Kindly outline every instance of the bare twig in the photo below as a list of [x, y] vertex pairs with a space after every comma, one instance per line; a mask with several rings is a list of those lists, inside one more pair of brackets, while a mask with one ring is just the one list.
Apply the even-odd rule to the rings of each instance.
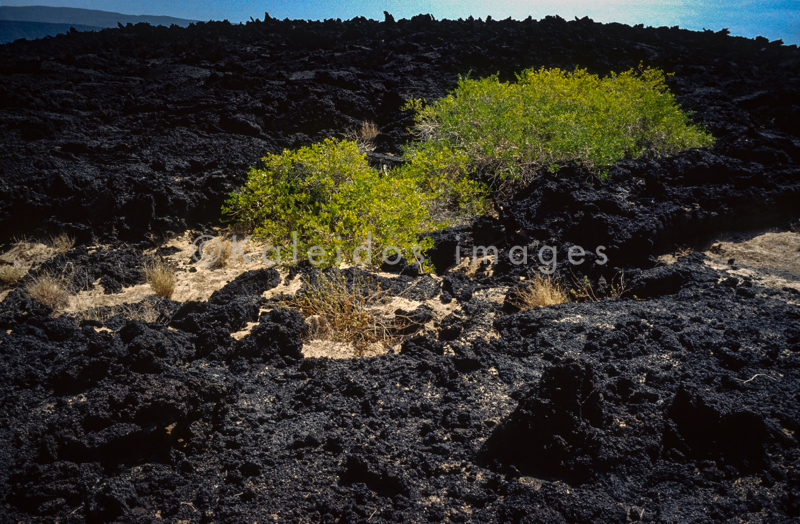
[[774, 381], [778, 381], [779, 380], [775, 378], [766, 374], [756, 374], [749, 379], [745, 380], [739, 379], [735, 379], [738, 380], [744, 384], [749, 382], [753, 380], [757, 377], [762, 376], [770, 379]]

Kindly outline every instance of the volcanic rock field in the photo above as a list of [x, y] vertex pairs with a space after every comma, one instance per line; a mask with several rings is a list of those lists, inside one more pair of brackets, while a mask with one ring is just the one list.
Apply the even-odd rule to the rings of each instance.
[[[279, 522], [784, 523], [800, 520], [800, 53], [795, 46], [713, 32], [596, 23], [588, 19], [438, 21], [424, 14], [408, 20], [290, 21], [213, 22], [170, 28], [142, 24], [0, 45], [0, 267], [36, 240], [63, 233], [76, 239], [72, 249], [36, 256], [22, 279], [0, 292], [0, 522], [94, 523], [111, 522]], [[681, 105], [717, 138], [715, 146], [670, 156], [617, 162], [603, 183], [575, 165], [539, 177], [495, 203], [496, 212], [467, 226], [433, 232], [432, 275], [408, 266], [345, 269], [349, 281], [368, 276], [391, 296], [409, 322], [402, 344], [357, 357], [345, 348], [321, 348], [304, 339], [306, 320], [276, 297], [303, 289], [316, 273], [307, 263], [286, 271], [259, 265], [213, 270], [192, 261], [192, 239], [220, 232], [221, 204], [266, 153], [307, 146], [371, 120], [381, 129], [369, 158], [375, 166], [397, 164], [414, 116], [401, 108], [410, 96], [435, 100], [453, 90], [460, 75], [513, 77], [530, 67], [586, 68], [594, 75], [625, 71], [641, 64], [673, 73], [667, 83]], [[518, 311], [513, 294], [537, 267], [513, 264], [507, 253], [512, 246], [555, 246], [561, 276], [591, 283], [598, 299]], [[86, 301], [109, 308], [122, 304], [155, 312], [151, 322], [115, 314], [88, 318], [74, 305], [60, 313], [30, 297], [26, 286], [46, 271], [67, 274]], [[148, 296], [141, 262], [153, 253], [175, 263], [181, 287], [171, 301]], [[480, 245], [498, 248], [494, 263], [457, 264], [455, 256]], [[566, 263], [573, 244], [587, 249], [583, 265]]]

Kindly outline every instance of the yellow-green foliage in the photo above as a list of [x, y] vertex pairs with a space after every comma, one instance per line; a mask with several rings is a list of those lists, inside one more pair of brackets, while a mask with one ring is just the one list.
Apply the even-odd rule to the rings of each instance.
[[[396, 246], [408, 260], [414, 260], [413, 249], [423, 251], [431, 247], [431, 239], [418, 240], [419, 233], [441, 227], [430, 219], [430, 201], [435, 195], [421, 189], [415, 172], [400, 170], [382, 173], [370, 167], [364, 154], [360, 154], [355, 142], [328, 139], [320, 143], [294, 151], [285, 150], [282, 154], [265, 156], [261, 169], [251, 168], [247, 182], [226, 201], [223, 211], [239, 223], [253, 229], [255, 239], [262, 239], [281, 249], [281, 262], [291, 263], [293, 243], [292, 233], [296, 231], [298, 261], [305, 259], [311, 247], [318, 246], [324, 249], [325, 257], [313, 256], [322, 268], [337, 263], [337, 248], [341, 253], [341, 262], [351, 262], [354, 250], [371, 239], [372, 258], [368, 263], [379, 264], [384, 247]], [[358, 252], [359, 259], [366, 253]]]
[[610, 165], [626, 156], [668, 155], [688, 148], [713, 145], [713, 138], [690, 121], [666, 87], [664, 73], [656, 69], [642, 68], [602, 78], [579, 69], [572, 73], [556, 69], [524, 70], [514, 83], [500, 82], [496, 76], [478, 80], [461, 78], [454, 93], [429, 105], [419, 100], [411, 99], [405, 108], [416, 111], [415, 130], [421, 141], [410, 144], [407, 153], [411, 156], [445, 155], [445, 164], [462, 167], [466, 163], [470, 169], [505, 178], [518, 178], [524, 171], [539, 168], [558, 169], [559, 164], [569, 161], [577, 161], [602, 177]]
[[431, 194], [431, 213], [437, 218], [448, 222], [457, 221], [459, 217], [475, 217], [485, 212], [487, 189], [484, 184], [468, 176], [469, 157], [463, 152], [452, 150], [445, 145], [440, 146], [430, 143], [421, 143], [409, 156], [409, 161], [396, 171], [414, 180], [421, 191]]
[[[488, 182], [497, 189], [507, 180], [519, 180], [541, 168], [556, 170], [565, 162], [575, 161], [603, 178], [609, 166], [625, 156], [662, 155], [713, 144], [713, 137], [692, 123], [668, 91], [662, 71], [642, 68], [601, 78], [579, 69], [571, 73], [556, 69], [524, 70], [514, 83], [500, 82], [496, 76], [478, 80], [461, 79], [452, 94], [431, 104], [413, 98], [405, 107], [416, 111], [415, 130], [419, 141], [409, 144], [405, 151], [408, 162], [399, 168], [381, 172], [371, 168], [355, 141], [328, 139], [312, 146], [265, 157], [261, 168], [251, 168], [247, 182], [226, 201], [222, 211], [240, 225], [253, 230], [253, 236], [280, 249], [281, 263], [293, 262], [294, 232], [297, 236], [297, 262], [307, 258], [311, 247], [323, 248], [325, 256], [314, 255], [314, 262], [324, 267], [353, 261], [353, 251], [371, 238], [371, 264], [379, 264], [384, 247], [395, 246], [409, 260], [432, 246], [430, 238], [420, 241], [419, 235], [485, 212]], [[377, 127], [363, 128], [362, 133], [377, 133]]]

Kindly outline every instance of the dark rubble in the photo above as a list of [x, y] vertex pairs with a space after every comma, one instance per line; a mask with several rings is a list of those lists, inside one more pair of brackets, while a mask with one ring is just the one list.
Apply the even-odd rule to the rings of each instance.
[[[384, 283], [386, 290], [459, 303], [462, 311], [441, 321], [435, 336], [412, 335], [397, 354], [348, 360], [302, 358], [303, 316], [280, 307], [259, 315], [264, 293], [281, 282], [274, 269], [245, 273], [204, 302], [159, 302], [160, 322], [146, 323], [114, 318], [103, 326], [73, 322], [27, 296], [22, 282], [0, 304], [0, 505], [4, 522], [415, 522], [541, 522], [545, 523], [696, 522], [795, 522], [800, 516], [800, 314], [798, 294], [710, 268], [697, 252], [664, 267], [654, 257], [678, 245], [693, 245], [729, 228], [786, 227], [800, 216], [800, 54], [795, 46], [716, 33], [575, 21], [436, 21], [421, 15], [411, 20], [316, 22], [264, 20], [236, 26], [216, 21], [177, 29], [139, 25], [0, 46], [0, 240], [64, 230], [78, 237], [78, 246], [33, 271], [80, 265], [76, 285], [99, 279], [108, 294], [142, 281], [135, 261], [150, 239], [216, 225], [221, 202], [265, 152], [307, 145], [370, 118], [381, 128], [376, 163], [399, 153], [412, 119], [400, 110], [405, 96], [439, 97], [453, 87], [459, 74], [512, 76], [526, 67], [585, 67], [596, 74], [628, 69], [642, 62], [676, 73], [669, 84], [685, 107], [719, 139], [713, 148], [664, 158], [621, 161], [602, 185], [574, 166], [537, 179], [471, 227], [435, 233], [437, 245], [430, 254], [443, 280], [406, 271]], [[517, 312], [487, 297], [498, 286], [512, 286], [527, 269], [502, 258], [471, 277], [446, 271], [457, 245], [466, 252], [476, 245], [557, 245], [562, 274], [569, 246], [607, 246], [608, 265], [591, 255], [579, 271], [596, 282], [624, 268], [632, 293], [619, 298]], [[235, 341], [230, 334], [257, 320], [250, 335]], [[85, 245], [97, 239], [112, 247], [89, 252]]]

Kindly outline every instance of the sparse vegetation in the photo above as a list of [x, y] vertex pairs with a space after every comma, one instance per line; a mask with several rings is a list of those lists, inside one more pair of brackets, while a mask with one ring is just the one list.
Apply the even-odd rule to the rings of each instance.
[[60, 235], [51, 236], [48, 243], [53, 250], [57, 253], [64, 253], [70, 250], [74, 245], [75, 239], [69, 235], [65, 233], [58, 234]]
[[16, 284], [19, 280], [24, 274], [24, 271], [19, 267], [15, 265], [5, 265], [0, 267], [0, 283], [6, 286], [10, 286]]
[[43, 262], [52, 256], [55, 251], [51, 246], [42, 242], [32, 241], [23, 238], [15, 241], [10, 249], [0, 255], [0, 262], [10, 265], [16, 266], [23, 270], [23, 274], [30, 268]]
[[82, 308], [73, 315], [78, 324], [82, 321], [90, 320], [102, 323], [106, 322], [115, 316], [120, 316], [129, 320], [145, 322], [157, 322], [160, 316], [157, 306], [156, 300], [145, 300], [136, 304], [122, 304], [117, 306], [103, 307], [94, 307]]
[[158, 259], [148, 262], [145, 266], [145, 279], [153, 291], [159, 297], [170, 299], [175, 291], [176, 280], [175, 269], [166, 261], [162, 259]]
[[[24, 238], [15, 241], [10, 249], [0, 255], [0, 273], [0, 284], [7, 286], [15, 285], [32, 267], [42, 263], [54, 255], [68, 251], [74, 246], [74, 239], [67, 234], [53, 235], [47, 241], [30, 241]], [[26, 285], [29, 294], [41, 302], [50, 306], [55, 310], [64, 309], [69, 303], [69, 279], [65, 276], [60, 276], [50, 273], [46, 273], [37, 277]]]
[[209, 267], [214, 268], [225, 268], [232, 264], [232, 252], [233, 248], [231, 240], [227, 238], [220, 238], [218, 246], [212, 242], [207, 244], [204, 248], [204, 255], [209, 258], [214, 260]]
[[310, 327], [307, 336], [313, 339], [331, 340], [337, 342], [352, 343], [358, 355], [372, 344], [388, 345], [395, 341], [394, 330], [394, 322], [379, 308], [387, 298], [379, 283], [374, 283], [362, 277], [357, 277], [350, 283], [338, 270], [318, 274], [307, 286], [305, 290], [293, 297], [283, 299], [284, 305], [298, 310], [305, 316]]
[[573, 288], [569, 290], [569, 297], [571, 301], [580, 302], [584, 302], [589, 301], [596, 302], [604, 298], [618, 298], [624, 295], [629, 291], [626, 285], [623, 272], [612, 278], [610, 284], [602, 276], [598, 282], [597, 289], [593, 286], [587, 275], [580, 279], [573, 277]]
[[69, 306], [71, 298], [69, 279], [62, 275], [58, 275], [49, 272], [45, 272], [34, 278], [26, 285], [26, 289], [29, 295], [36, 300], [50, 307], [56, 312], [61, 311]]
[[374, 151], [375, 147], [374, 141], [381, 132], [375, 123], [371, 121], [364, 121], [358, 128], [352, 128], [345, 133], [345, 139], [356, 143], [359, 153], [364, 153], [368, 151]]
[[524, 310], [563, 303], [569, 301], [569, 297], [563, 285], [555, 278], [549, 275], [545, 275], [537, 274], [534, 278], [521, 286], [516, 295], [516, 299], [515, 304], [520, 310]]

